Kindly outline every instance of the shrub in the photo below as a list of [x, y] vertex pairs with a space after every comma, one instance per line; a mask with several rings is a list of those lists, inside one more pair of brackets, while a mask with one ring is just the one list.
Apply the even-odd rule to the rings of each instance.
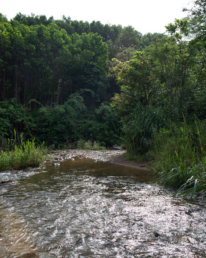
[[83, 149], [93, 149], [92, 142], [90, 141], [85, 141], [84, 144]]

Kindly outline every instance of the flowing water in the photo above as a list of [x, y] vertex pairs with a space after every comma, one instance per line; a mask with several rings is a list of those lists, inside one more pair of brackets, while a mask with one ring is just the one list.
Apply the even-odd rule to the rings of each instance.
[[206, 257], [206, 211], [204, 206], [189, 203], [179, 198], [172, 198], [172, 192], [153, 183], [148, 172], [113, 164], [101, 162], [95, 162], [89, 159], [77, 159], [62, 162], [59, 166], [53, 167], [49, 163], [38, 169], [19, 173], [17, 177], [21, 174], [21, 178], [16, 183], [0, 187], [0, 257], [38, 257], [42, 258], [63, 257], [93, 258], [104, 257]]

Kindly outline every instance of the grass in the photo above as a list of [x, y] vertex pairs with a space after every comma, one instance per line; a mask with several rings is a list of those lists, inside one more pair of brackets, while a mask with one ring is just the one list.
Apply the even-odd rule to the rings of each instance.
[[206, 191], [206, 121], [198, 121], [188, 124], [185, 122], [173, 124], [171, 123], [169, 128], [162, 128], [159, 132], [155, 132], [152, 138], [152, 145], [149, 151], [143, 155], [135, 155], [132, 153], [127, 154], [127, 157], [132, 157], [137, 161], [149, 161], [150, 170], [152, 170], [158, 177], [161, 184], [178, 189], [177, 194], [186, 195], [191, 194], [192, 197], [195, 192]]
[[45, 159], [45, 155], [42, 146], [39, 147], [35, 146], [35, 145], [34, 141], [28, 141], [24, 142], [22, 140], [20, 146], [15, 145], [13, 150], [9, 151], [2, 151], [0, 154], [0, 171], [16, 169], [22, 169], [28, 167], [36, 167], [40, 165], [44, 160]]
[[180, 195], [184, 196], [191, 195], [191, 199], [195, 193], [198, 192], [205, 192], [206, 190], [206, 157], [204, 157], [201, 161], [201, 162], [194, 166], [189, 169], [188, 170], [188, 175], [190, 176], [185, 183], [181, 185], [176, 194], [176, 195]]
[[107, 149], [103, 146], [101, 146], [99, 142], [94, 141], [94, 142], [82, 140], [79, 140], [77, 143], [77, 149], [81, 149], [96, 150], [105, 150]]
[[199, 191], [206, 191], [206, 159], [205, 155], [206, 151], [206, 137], [205, 122], [196, 121], [195, 123], [189, 125], [184, 122], [184, 123], [174, 125], [169, 132], [165, 130], [159, 132], [154, 138], [154, 142], [153, 151], [154, 159], [151, 163], [152, 168], [159, 176], [160, 182], [168, 186], [172, 187], [179, 188], [178, 193], [185, 194], [193, 194]]

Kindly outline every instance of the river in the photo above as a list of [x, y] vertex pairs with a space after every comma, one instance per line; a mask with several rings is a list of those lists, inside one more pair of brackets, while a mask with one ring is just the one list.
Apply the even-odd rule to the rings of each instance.
[[21, 177], [12, 184], [0, 186], [0, 258], [29, 257], [52, 258], [55, 257], [70, 258], [126, 257], [206, 257], [206, 211], [204, 205], [189, 202], [180, 198], [172, 198], [174, 192], [154, 183], [153, 179], [147, 171], [84, 158], [73, 158], [62, 162], [57, 166], [52, 166], [49, 162], [44, 164], [41, 168], [21, 171]]

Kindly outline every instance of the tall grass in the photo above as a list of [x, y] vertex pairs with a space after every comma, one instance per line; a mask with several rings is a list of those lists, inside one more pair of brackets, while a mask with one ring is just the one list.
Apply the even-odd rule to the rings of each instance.
[[171, 187], [180, 188], [179, 193], [187, 194], [199, 191], [206, 191], [206, 121], [194, 120], [196, 121], [172, 122], [161, 109], [148, 106], [147, 108], [139, 107], [136, 108], [129, 119], [124, 128], [124, 136], [127, 153], [127, 158], [136, 160], [137, 161], [149, 161], [150, 167], [155, 173], [159, 175], [159, 180], [161, 183]]
[[151, 163], [152, 170], [158, 172], [159, 176], [160, 182], [169, 186], [173, 187], [180, 188], [179, 193], [183, 191], [183, 194], [193, 193], [197, 191], [206, 191], [206, 159], [205, 155], [206, 151], [206, 125], [205, 121], [201, 122], [197, 121], [189, 125], [186, 122], [172, 125], [170, 130], [162, 130], [154, 136], [153, 149], [152, 148], [153, 156], [153, 160]]
[[149, 106], [146, 108], [141, 106], [137, 106], [133, 111], [131, 115], [131, 119], [124, 125], [124, 143], [129, 154], [134, 156], [136, 155], [143, 156], [152, 148], [152, 144], [155, 131], [160, 129], [164, 123], [165, 118], [163, 113], [161, 109], [159, 108], [155, 108], [151, 106]]
[[2, 151], [0, 154], [0, 171], [15, 169], [21, 169], [27, 167], [34, 167], [39, 166], [41, 162], [43, 162], [45, 155], [42, 146], [39, 147], [35, 146], [34, 140], [32, 141], [27, 140], [29, 141], [23, 142], [21, 139], [21, 143], [19, 146], [15, 145], [13, 150], [9, 151]]

